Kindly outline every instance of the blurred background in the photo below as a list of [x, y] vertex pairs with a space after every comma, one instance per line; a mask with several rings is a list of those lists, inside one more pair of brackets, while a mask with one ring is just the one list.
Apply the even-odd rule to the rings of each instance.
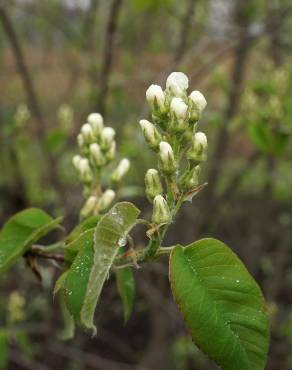
[[[207, 133], [209, 141], [209, 158], [202, 177], [209, 184], [193, 202], [185, 205], [176, 222], [170, 229], [165, 244], [188, 243], [205, 236], [217, 237], [225, 242], [239, 255], [262, 288], [267, 299], [272, 325], [271, 345], [267, 370], [292, 370], [292, 141], [292, 2], [287, 0], [0, 0], [0, 224], [16, 212], [32, 205], [43, 208], [52, 215], [65, 214], [64, 226], [69, 231], [77, 221], [82, 200], [81, 191], [71, 160], [77, 149], [75, 136], [91, 111], [104, 114], [106, 124], [116, 128], [120, 155], [130, 158], [132, 166], [121, 193], [122, 197], [136, 203], [145, 217], [149, 217], [151, 209], [144, 196], [143, 184], [145, 171], [155, 163], [155, 159], [146, 146], [138, 124], [139, 119], [149, 117], [149, 112], [145, 100], [145, 91], [151, 83], [163, 84], [171, 71], [183, 71], [189, 76], [191, 89], [198, 89], [207, 97], [208, 105], [200, 124], [200, 130]], [[78, 329], [74, 339], [66, 342], [59, 339], [63, 323], [58, 300], [52, 298], [52, 288], [61, 270], [47, 262], [41, 265], [42, 284], [23, 263], [18, 263], [0, 282], [0, 368], [44, 370], [54, 369], [143, 370], [213, 370], [217, 369], [192, 343], [170, 293], [166, 260], [136, 270], [136, 300], [133, 314], [126, 326], [123, 322], [122, 306], [117, 295], [114, 279], [108, 281], [96, 314], [98, 333], [95, 339]], [[142, 239], [143, 229], [135, 231], [137, 242]]]

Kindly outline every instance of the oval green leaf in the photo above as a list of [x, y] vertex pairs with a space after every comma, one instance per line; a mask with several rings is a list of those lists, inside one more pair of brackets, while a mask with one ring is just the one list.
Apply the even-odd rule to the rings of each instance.
[[73, 249], [79, 251], [70, 268], [70, 269], [63, 273], [57, 282], [56, 286], [61, 286], [66, 304], [70, 313], [76, 321], [80, 321], [80, 314], [85, 297], [90, 273], [93, 263], [93, 238], [95, 229], [89, 229], [71, 243]]
[[108, 276], [111, 267], [118, 252], [120, 247], [125, 244], [126, 238], [129, 232], [137, 222], [137, 219], [140, 212], [132, 203], [126, 202], [121, 202], [112, 207], [110, 211], [101, 218], [95, 230], [94, 241], [94, 256], [93, 265], [89, 277], [86, 294], [81, 312], [81, 323], [87, 328], [95, 331], [96, 329], [93, 323], [95, 308], [103, 287], [105, 281]]
[[35, 208], [31, 208], [18, 213], [9, 219], [0, 232], [0, 272], [5, 271], [37, 241], [59, 225], [62, 218], [53, 219], [42, 210]]
[[110, 269], [120, 247], [130, 230], [135, 224], [140, 211], [133, 205], [127, 202], [117, 203], [107, 214], [105, 214], [101, 219], [95, 229], [88, 230], [80, 235], [76, 240], [71, 243], [71, 249], [75, 251], [79, 251], [65, 277], [65, 281], [61, 281], [62, 288], [67, 308], [76, 321], [80, 322], [84, 327], [95, 330], [93, 322], [94, 314], [97, 302]]
[[263, 296], [259, 287], [237, 256], [223, 243], [214, 239], [203, 239], [184, 248], [180, 246], [175, 247], [171, 254], [170, 261], [170, 279], [173, 295], [182, 313], [187, 326], [196, 345], [200, 348], [224, 370], [263, 370], [266, 362], [269, 338], [269, 325]]

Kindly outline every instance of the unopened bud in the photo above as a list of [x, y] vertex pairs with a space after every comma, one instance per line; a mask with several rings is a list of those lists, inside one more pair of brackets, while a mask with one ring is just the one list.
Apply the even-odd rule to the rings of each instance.
[[85, 203], [85, 204], [81, 210], [81, 216], [86, 217], [92, 214], [97, 204], [97, 197], [95, 196], [90, 196]]
[[139, 123], [142, 129], [144, 136], [144, 137], [150, 148], [154, 150], [158, 150], [159, 146], [159, 142], [160, 143], [162, 139], [160, 134], [156, 127], [150, 122], [147, 120], [144, 119], [139, 121]]
[[112, 181], [115, 182], [119, 182], [125, 175], [128, 171], [130, 167], [130, 161], [127, 159], [122, 159], [117, 167], [113, 172], [111, 178]]
[[189, 97], [192, 103], [191, 116], [193, 120], [197, 121], [200, 117], [203, 111], [206, 107], [207, 106], [207, 102], [203, 94], [199, 91], [196, 90], [192, 92]]
[[101, 212], [105, 210], [110, 206], [113, 201], [115, 197], [115, 193], [113, 190], [109, 189], [102, 194], [102, 195], [98, 201], [97, 206], [97, 211]]
[[201, 171], [200, 165], [196, 165], [190, 172], [190, 175], [186, 185], [187, 185], [188, 189], [192, 189], [198, 186], [199, 185], [199, 181], [200, 169]]
[[100, 137], [102, 131], [104, 126], [103, 121], [103, 117], [98, 113], [91, 113], [88, 117], [87, 119], [89, 124], [91, 125], [95, 137]]
[[166, 201], [162, 195], [156, 195], [154, 199], [153, 209], [152, 220], [153, 223], [158, 224], [169, 223], [172, 219], [170, 210]]
[[208, 147], [207, 138], [205, 134], [201, 132], [197, 132], [197, 133], [193, 135], [192, 144], [192, 145], [187, 154], [188, 159], [195, 162], [201, 162], [206, 160], [207, 158], [207, 149]]
[[74, 157], [73, 155], [72, 162], [75, 168], [79, 171], [80, 166], [80, 162], [82, 159], [83, 158], [79, 155], [75, 155]]
[[116, 143], [117, 142], [113, 141], [109, 149], [106, 151], [105, 156], [108, 161], [110, 161], [114, 159], [116, 152]]
[[161, 111], [165, 111], [165, 95], [161, 87], [161, 86], [153, 84], [147, 89], [146, 94], [146, 98], [152, 109], [160, 110]]
[[173, 95], [178, 97], [183, 96], [188, 88], [188, 78], [184, 73], [180, 72], [172, 72], [168, 77], [166, 82], [166, 86]]
[[174, 123], [173, 127], [172, 127], [174, 131], [180, 131], [184, 130], [187, 126], [186, 120], [187, 116], [188, 108], [187, 104], [180, 98], [175, 97], [171, 100], [170, 109], [174, 116]]
[[89, 162], [87, 158], [81, 158], [79, 162], [79, 170], [80, 176], [82, 180], [82, 181], [87, 182], [91, 182], [93, 177], [93, 175], [90, 167]]
[[156, 169], [148, 169], [145, 176], [145, 181], [146, 193], [149, 198], [154, 198], [155, 196], [163, 193], [163, 188], [160, 180], [159, 173]]
[[173, 151], [172, 148], [169, 143], [165, 142], [166, 141], [161, 141], [159, 145], [159, 155], [160, 163], [162, 171], [168, 174], [170, 174], [174, 172], [176, 168], [176, 164]]
[[111, 127], [104, 127], [101, 133], [101, 146], [103, 150], [109, 149], [114, 139], [115, 135], [115, 130]]
[[100, 146], [96, 143], [94, 143], [90, 145], [90, 152], [93, 163], [98, 167], [100, 167], [104, 165], [106, 161], [103, 154], [102, 154]]
[[95, 139], [91, 125], [89, 123], [85, 123], [81, 128], [81, 133], [83, 137], [84, 141], [84, 142], [88, 143], [92, 143]]
[[77, 135], [77, 141], [79, 148], [83, 149], [82, 148], [84, 147], [85, 143], [84, 139], [82, 134], [81, 133]]

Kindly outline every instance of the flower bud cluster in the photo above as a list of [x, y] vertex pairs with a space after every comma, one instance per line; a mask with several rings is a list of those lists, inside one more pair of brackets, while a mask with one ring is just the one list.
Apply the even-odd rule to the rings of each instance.
[[[81, 210], [81, 216], [86, 217], [106, 211], [112, 203], [116, 195], [114, 190], [110, 189], [102, 190], [101, 181], [104, 169], [115, 159], [116, 152], [115, 131], [112, 127], [104, 127], [103, 117], [98, 113], [91, 113], [88, 117], [86, 123], [81, 127], [80, 132], [77, 136], [77, 142], [80, 150], [80, 154], [74, 156], [72, 160], [74, 166], [78, 173], [80, 180], [84, 186], [84, 194], [86, 198], [85, 204]], [[110, 178], [110, 186], [116, 186], [126, 174], [130, 167], [130, 161], [124, 157], [117, 166], [107, 178]]]
[[[166, 87], [163, 91], [161, 86], [153, 84], [146, 90], [146, 98], [151, 110], [151, 122], [142, 118], [139, 122], [146, 142], [151, 149], [157, 153], [158, 159], [158, 169], [149, 169], [146, 174], [145, 179], [146, 195], [153, 204], [153, 213], [152, 220], [154, 224], [168, 223], [172, 220], [171, 211], [175, 206], [178, 197], [182, 196], [199, 185], [200, 164], [207, 159], [207, 139], [205, 134], [197, 131], [197, 124], [207, 104], [205, 97], [201, 92], [195, 90], [188, 94], [189, 81], [187, 76], [181, 72], [172, 72], [166, 80]], [[164, 185], [168, 188], [164, 192]]]

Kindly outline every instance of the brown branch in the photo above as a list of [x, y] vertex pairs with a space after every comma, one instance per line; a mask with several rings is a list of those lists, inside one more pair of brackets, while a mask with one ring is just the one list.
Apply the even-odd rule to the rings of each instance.
[[91, 53], [94, 48], [94, 36], [95, 22], [97, 10], [98, 8], [99, 0], [91, 0], [88, 10], [84, 19], [83, 26], [83, 48], [89, 52], [91, 55]]
[[191, 24], [192, 20], [195, 10], [196, 0], [188, 0], [188, 3], [186, 7], [186, 11], [183, 18], [182, 17], [180, 33], [179, 42], [177, 45], [174, 55], [173, 66], [177, 66], [184, 56], [187, 50], [188, 44], [191, 28]]
[[31, 369], [38, 370], [50, 370], [50, 368], [43, 364], [35, 360], [30, 358], [19, 351], [9, 349], [9, 362], [10, 362], [18, 367], [31, 370]]
[[52, 260], [58, 262], [64, 262], [64, 256], [63, 254], [47, 253], [44, 252], [39, 250], [36, 248], [37, 249], [32, 249], [29, 251], [25, 253], [24, 257], [31, 257], [35, 258], [35, 257], [39, 258]]
[[100, 78], [99, 106], [99, 110], [102, 114], [106, 114], [106, 105], [109, 87], [109, 81], [112, 67], [114, 48], [114, 46], [116, 39], [118, 25], [118, 21], [120, 10], [121, 10], [122, 0], [113, 0], [108, 20], [106, 32], [105, 36], [102, 62]]
[[41, 133], [43, 133], [44, 127], [44, 121], [40, 106], [35, 90], [32, 79], [29, 72], [28, 68], [26, 64], [23, 52], [12, 23], [8, 15], [3, 7], [0, 7], [0, 20], [3, 28], [11, 47], [14, 56], [15, 62], [19, 72], [27, 97], [28, 105], [32, 113], [35, 118], [39, 123], [38, 127]]
[[89, 352], [87, 352], [76, 347], [65, 345], [59, 342], [57, 343], [51, 341], [48, 344], [48, 350], [60, 356], [71, 359], [84, 362], [88, 366], [95, 369], [103, 369], [114, 370], [118, 369], [123, 370], [133, 370], [134, 366], [124, 363], [116, 361], [111, 360]]

